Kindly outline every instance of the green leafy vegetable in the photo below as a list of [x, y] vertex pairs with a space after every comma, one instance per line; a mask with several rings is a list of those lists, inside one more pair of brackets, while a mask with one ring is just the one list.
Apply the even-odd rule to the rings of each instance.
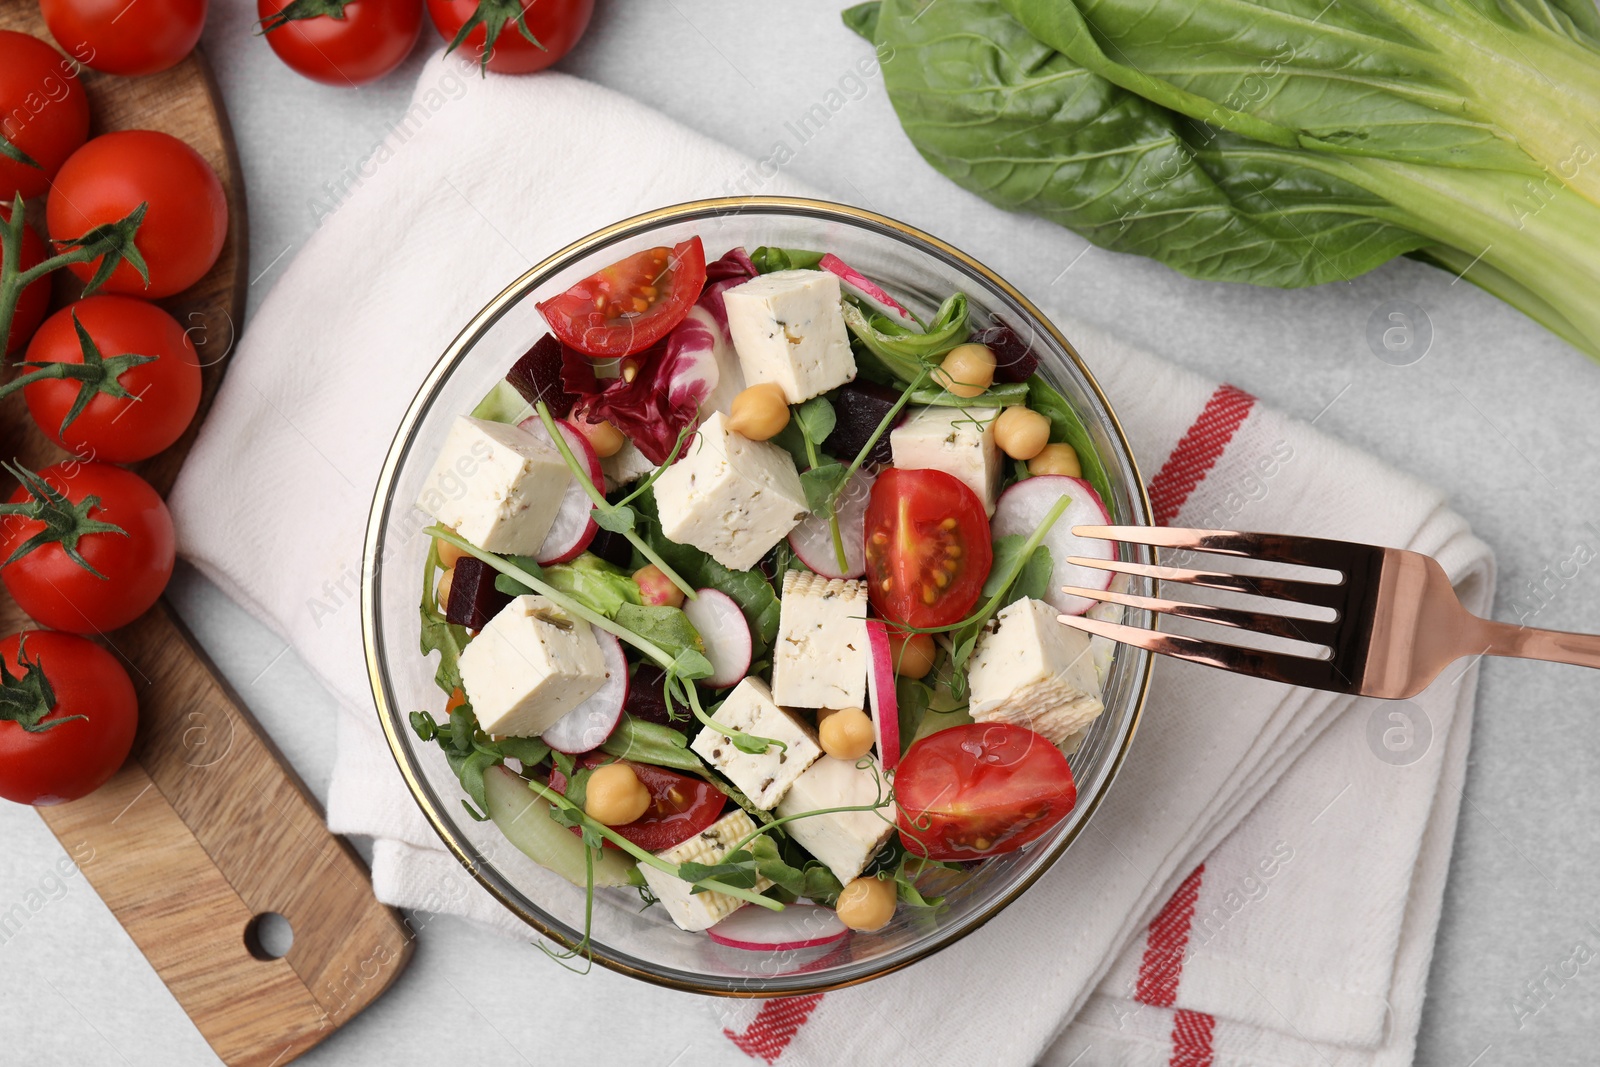
[[927, 366], [966, 340], [969, 333], [969, 308], [965, 294], [955, 293], [942, 304], [925, 331], [919, 332], [882, 314], [864, 308], [854, 300], [847, 298], [842, 305], [845, 321], [852, 335], [901, 381], [910, 382], [922, 374]]
[[800, 480], [806, 499], [808, 508], [815, 513], [826, 515], [830, 514], [832, 505], [844, 483], [847, 473], [846, 465], [836, 462], [829, 462], [801, 473]]
[[485, 821], [488, 804], [485, 794], [484, 774], [490, 768], [501, 764], [508, 758], [516, 759], [526, 768], [533, 768], [550, 756], [551, 750], [538, 738], [511, 738], [495, 741], [481, 730], [469, 705], [463, 704], [453, 709], [446, 723], [440, 724], [426, 711], [412, 712], [408, 718], [420, 741], [437, 743], [444, 752], [450, 766], [476, 807], [463, 803], [470, 816], [479, 821]]
[[641, 605], [642, 601], [639, 586], [631, 576], [612, 564], [585, 551], [568, 563], [551, 565], [542, 569], [544, 581], [591, 607], [609, 618], [615, 619], [623, 605]]
[[503, 378], [498, 380], [485, 396], [469, 414], [473, 418], [515, 425], [532, 416], [535, 410], [508, 380]]
[[1051, 419], [1050, 442], [1070, 444], [1077, 454], [1084, 478], [1108, 506], [1114, 498], [1110, 481], [1095, 445], [1081, 419], [1060, 394], [1041, 377], [1036, 374], [1027, 381], [1029, 407]]
[[669, 726], [643, 721], [625, 713], [616, 728], [602, 745], [600, 750], [619, 758], [701, 775], [706, 770], [699, 757], [687, 747], [688, 739], [683, 733]]
[[968, 407], [986, 408], [1025, 405], [1028, 401], [1028, 387], [1026, 383], [1003, 383], [990, 386], [985, 392], [975, 397], [960, 397], [942, 388], [925, 388], [915, 390], [910, 397], [910, 403], [921, 406]]
[[436, 651], [441, 655], [435, 675], [436, 684], [446, 693], [452, 693], [461, 686], [458, 658], [471, 638], [465, 627], [449, 623], [437, 606], [435, 593], [440, 567], [436, 541], [430, 547], [424, 565], [420, 610], [421, 620], [420, 641], [421, 651], [424, 656]]
[[824, 253], [806, 250], [761, 246], [751, 254], [751, 258], [758, 271], [763, 274], [792, 269], [817, 269]]
[[613, 615], [617, 624], [660, 648], [676, 661], [686, 650], [703, 654], [704, 642], [685, 613], [679, 608], [662, 605], [647, 606], [624, 601]]
[[1346, 281], [1402, 253], [1449, 266], [1600, 359], [1600, 150], [1591, 116], [1600, 113], [1600, 19], [1586, 0], [1465, 0], [1459, 3], [1328, 4], [1325, 0], [1095, 0], [885, 0], [849, 10], [846, 23], [878, 44], [889, 96], [913, 144], [936, 169], [997, 204], [1042, 215], [1109, 249], [1152, 256], [1193, 277], [1287, 287]]

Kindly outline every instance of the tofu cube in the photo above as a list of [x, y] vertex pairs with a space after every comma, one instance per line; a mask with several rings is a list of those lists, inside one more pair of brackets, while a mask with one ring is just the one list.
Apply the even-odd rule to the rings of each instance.
[[571, 475], [558, 453], [518, 426], [461, 416], [456, 419], [418, 500], [420, 508], [479, 548], [495, 553], [535, 555], [552, 527]]
[[606, 480], [608, 491], [633, 483], [652, 472], [656, 467], [637, 447], [632, 441], [626, 439], [620, 449], [610, 457], [601, 457], [601, 467]]
[[[716, 892], [693, 893], [691, 883], [645, 864], [637, 867], [652, 892], [661, 903], [674, 923], [683, 930], [694, 932], [707, 929], [745, 904], [742, 900]], [[699, 834], [655, 855], [671, 863], [695, 862], [710, 865], [720, 862], [737, 843], [757, 828], [746, 811], [736, 809], [720, 818]], [[759, 893], [771, 886], [772, 882], [762, 876], [752, 890]]]
[[1088, 635], [1058, 622], [1058, 611], [1043, 601], [1027, 599], [1015, 602], [998, 613], [976, 643], [969, 666], [970, 713], [977, 722], [1004, 722], [1028, 727], [1059, 746], [1102, 714], [1101, 688]]
[[995, 440], [994, 424], [1002, 408], [979, 408], [928, 407], [917, 410], [889, 434], [894, 466], [905, 469], [934, 469], [946, 471], [971, 488], [983, 504], [987, 513], [993, 515], [1003, 476], [1003, 456]]
[[762, 275], [724, 292], [729, 331], [748, 385], [772, 382], [781, 386], [790, 404], [800, 403], [854, 379], [857, 370], [841, 308], [841, 291], [838, 277], [830, 272], [813, 270], [785, 270]]
[[773, 651], [773, 698], [783, 706], [810, 708], [860, 708], [864, 706], [868, 660], [868, 646], [865, 621], [868, 611], [868, 599], [864, 583], [858, 580], [828, 579], [810, 572], [786, 571], [783, 582], [779, 628]]
[[599, 690], [607, 678], [607, 667], [591, 625], [566, 615], [553, 601], [532, 593], [512, 599], [466, 647], [459, 659], [463, 688], [481, 726], [487, 733], [521, 737], [538, 735]]
[[719, 411], [706, 419], [686, 448], [686, 454], [660, 475], [654, 487], [663, 532], [669, 539], [701, 549], [723, 565], [736, 570], [748, 570], [809, 513], [804, 492], [791, 454], [770, 442], [751, 441], [727, 429], [725, 415]]
[[888, 838], [895, 832], [893, 807], [887, 803], [890, 787], [872, 756], [872, 771], [858, 767], [856, 762], [824, 755], [796, 780], [776, 809], [780, 818], [828, 808], [873, 804], [883, 801], [884, 806], [875, 810], [831, 812], [796, 819], [785, 824], [792, 838], [832, 871], [842, 884], [857, 877]]
[[765, 753], [753, 754], [739, 750], [728, 736], [710, 727], [702, 728], [690, 747], [735, 784], [761, 810], [771, 810], [798, 777], [822, 754], [814, 729], [774, 702], [771, 692], [762, 680], [748, 676], [732, 691], [712, 717], [715, 722], [747, 733], [784, 742], [784, 750], [770, 745]]

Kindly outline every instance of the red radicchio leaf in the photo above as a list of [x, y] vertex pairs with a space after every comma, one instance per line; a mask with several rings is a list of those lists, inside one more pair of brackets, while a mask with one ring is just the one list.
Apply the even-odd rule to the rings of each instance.
[[723, 292], [756, 275], [755, 268], [742, 248], [736, 248], [707, 268], [709, 282], [683, 321], [648, 350], [629, 358], [639, 368], [631, 382], [618, 377], [601, 384], [594, 376], [592, 363], [575, 352], [565, 356], [562, 377], [566, 390], [580, 395], [571, 414], [589, 421], [609, 420], [654, 464], [666, 463], [681, 431], [696, 424], [700, 406], [717, 386], [720, 371], [716, 356], [718, 344], [729, 344]]

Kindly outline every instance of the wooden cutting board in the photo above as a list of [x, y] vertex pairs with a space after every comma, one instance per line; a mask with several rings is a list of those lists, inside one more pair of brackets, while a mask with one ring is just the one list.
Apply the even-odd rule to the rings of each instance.
[[[38, 811], [224, 1063], [240, 1067], [283, 1067], [380, 996], [410, 959], [413, 935], [397, 912], [375, 901], [365, 865], [348, 843], [327, 831], [319, 806], [163, 601], [140, 621], [103, 638], [127, 666], [140, 696], [140, 728], [130, 760], [106, 786], [86, 799]], [[134, 80], [83, 71], [93, 113], [92, 134], [134, 127], [166, 131], [190, 143], [216, 169], [228, 193], [230, 234], [215, 268], [196, 287], [160, 303], [190, 330], [205, 368], [201, 412], [186, 435], [168, 451], [134, 467], [161, 492], [168, 492], [228, 363], [244, 307], [248, 265], [244, 191], [226, 114], [208, 67], [198, 53], [170, 71]], [[20, 397], [0, 405], [0, 456], [17, 458], [34, 470], [67, 457], [36, 431]], [[0, 0], [0, 27], [50, 39], [34, 0]], [[293, 932], [292, 946], [283, 958], [271, 958], [256, 936], [258, 917], [272, 913], [285, 917]], [[16, 605], [0, 591], [0, 634], [29, 626]], [[58, 304], [76, 295], [64, 271], [55, 280]]]

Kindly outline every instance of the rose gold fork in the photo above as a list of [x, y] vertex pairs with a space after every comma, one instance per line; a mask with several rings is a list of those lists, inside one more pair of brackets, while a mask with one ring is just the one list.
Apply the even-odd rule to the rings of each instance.
[[1416, 552], [1327, 539], [1271, 534], [1139, 526], [1076, 526], [1075, 535], [1332, 570], [1340, 575], [1333, 581], [1290, 579], [1077, 557], [1068, 560], [1079, 566], [1332, 609], [1336, 618], [1324, 621], [1069, 586], [1068, 594], [1323, 646], [1321, 655], [1257, 650], [1077, 616], [1061, 616], [1060, 621], [1084, 631], [1162, 654], [1239, 673], [1321, 690], [1391, 699], [1410, 698], [1424, 689], [1452, 662], [1467, 656], [1496, 655], [1600, 667], [1600, 636], [1536, 629], [1480, 618], [1463, 608], [1442, 568], [1434, 559]]

